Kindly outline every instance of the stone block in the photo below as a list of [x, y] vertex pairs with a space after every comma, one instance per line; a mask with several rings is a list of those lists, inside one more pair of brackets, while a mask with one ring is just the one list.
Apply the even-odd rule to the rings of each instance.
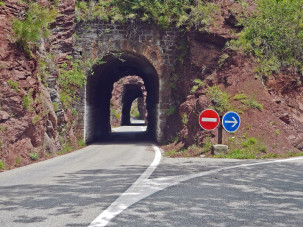
[[217, 145], [213, 145], [211, 149], [211, 151], [212, 155], [216, 155], [227, 154], [228, 150], [228, 146], [227, 145], [219, 144], [215, 144]]

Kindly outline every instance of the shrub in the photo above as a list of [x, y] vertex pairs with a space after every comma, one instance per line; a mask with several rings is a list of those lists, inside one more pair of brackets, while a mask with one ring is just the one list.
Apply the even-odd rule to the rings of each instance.
[[215, 4], [210, 2], [206, 2], [201, 0], [192, 1], [192, 0], [148, 0], [126, 1], [122, 0], [100, 1], [96, 2], [92, 1], [82, 1], [76, 1], [76, 17], [78, 22], [81, 21], [93, 20], [98, 18], [104, 21], [109, 21], [123, 23], [130, 21], [138, 20], [150, 22], [154, 22], [164, 29], [172, 25], [179, 27], [183, 26], [187, 29], [193, 28], [201, 30], [211, 24], [214, 18], [214, 14], [217, 12], [217, 8]]
[[175, 106], [171, 106], [168, 111], [167, 113], [169, 117], [170, 116], [174, 114], [176, 110], [176, 107]]
[[0, 161], [0, 170], [3, 170], [5, 166], [4, 162], [1, 160]]
[[7, 81], [10, 87], [11, 88], [15, 90], [17, 92], [19, 92], [19, 83], [17, 81], [13, 81], [10, 79]]
[[19, 19], [15, 19], [13, 22], [13, 30], [15, 34], [16, 42], [22, 48], [29, 53], [31, 50], [34, 43], [42, 38], [48, 37], [50, 33], [49, 28], [50, 24], [56, 20], [57, 10], [53, 7], [50, 9], [41, 6], [35, 2], [28, 3], [28, 8], [26, 12], [25, 20]]
[[216, 85], [212, 86], [209, 86], [207, 89], [207, 95], [211, 100], [214, 105], [215, 110], [216, 110], [220, 113], [226, 112], [232, 110], [232, 107], [230, 103], [230, 95], [225, 92], [224, 92]]
[[246, 51], [253, 54], [259, 63], [257, 70], [262, 76], [266, 76], [274, 72], [278, 72], [282, 66], [293, 66], [303, 73], [303, 21], [303, 7], [302, 0], [257, 0], [257, 10], [251, 15], [239, 18], [239, 23], [245, 27], [239, 35], [239, 40], [230, 42], [232, 46], [241, 47]]
[[35, 153], [31, 151], [29, 155], [31, 159], [31, 160], [35, 161], [39, 158], [39, 154], [37, 153]]
[[85, 85], [87, 81], [86, 72], [86, 68], [90, 66], [91, 62], [89, 61], [73, 60], [72, 58], [68, 58], [69, 61], [70, 59], [70, 65], [69, 67], [66, 63], [62, 65], [60, 71], [59, 76], [57, 81], [60, 88], [60, 100], [62, 103], [64, 108], [66, 109], [71, 107], [73, 100], [77, 99], [77, 93], [79, 89], [80, 88], [81, 88]]
[[193, 82], [195, 84], [192, 88], [190, 92], [193, 93], [195, 93], [197, 89], [201, 88], [205, 86], [205, 84], [202, 80], [198, 79], [194, 79]]
[[34, 102], [33, 97], [33, 89], [30, 89], [28, 92], [28, 94], [23, 96], [22, 98], [23, 100], [23, 107], [27, 110], [31, 111], [32, 112], [35, 110], [33, 109], [35, 108], [31, 107], [31, 104]]

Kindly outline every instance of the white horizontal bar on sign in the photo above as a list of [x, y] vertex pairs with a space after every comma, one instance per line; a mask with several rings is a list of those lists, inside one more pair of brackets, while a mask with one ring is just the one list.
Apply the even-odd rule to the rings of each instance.
[[202, 122], [217, 122], [217, 118], [202, 118]]

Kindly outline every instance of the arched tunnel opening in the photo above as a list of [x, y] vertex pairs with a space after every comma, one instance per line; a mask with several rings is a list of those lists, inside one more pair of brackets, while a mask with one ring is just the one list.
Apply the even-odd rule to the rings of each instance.
[[[92, 71], [92, 75], [88, 76], [86, 88], [85, 134], [85, 139], [87, 143], [99, 141], [105, 141], [111, 139], [112, 133], [110, 121], [110, 100], [111, 100], [114, 83], [126, 76], [132, 75], [136, 75], [142, 79], [147, 93], [146, 100], [146, 106], [147, 116], [146, 120], [147, 128], [143, 138], [154, 140], [156, 139], [157, 115], [157, 105], [159, 101], [159, 81], [157, 73], [153, 66], [145, 57], [133, 54], [134, 53], [124, 53], [118, 56], [114, 55], [109, 55], [103, 58], [104, 63], [93, 66]], [[139, 97], [142, 97], [142, 91], [136, 86], [129, 85], [125, 89], [122, 98], [122, 110], [121, 125], [130, 125], [130, 109], [133, 101]]]
[[132, 125], [131, 118], [132, 107], [134, 102], [137, 101], [135, 109], [139, 113], [141, 118], [144, 117], [140, 114], [138, 106], [138, 99], [143, 98], [143, 94], [142, 90], [140, 86], [136, 84], [126, 84], [124, 87], [122, 97], [122, 108], [121, 125]]

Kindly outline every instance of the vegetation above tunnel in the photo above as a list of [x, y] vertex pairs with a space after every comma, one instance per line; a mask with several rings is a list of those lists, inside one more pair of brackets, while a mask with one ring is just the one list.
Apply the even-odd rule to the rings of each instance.
[[130, 1], [120, 0], [102, 1], [104, 0], [94, 1], [92, 0], [88, 1], [78, 0], [76, 4], [76, 15], [78, 21], [83, 21], [99, 19], [106, 21], [109, 21], [123, 23], [136, 20], [140, 20], [146, 22], [159, 24], [158, 25], [163, 28], [167, 28], [172, 25], [179, 27], [183, 27], [187, 29], [194, 28], [202, 30], [210, 24], [214, 17], [214, 15], [218, 8], [215, 3], [198, 0], [194, 1], [190, 0], [148, 0], [150, 1], [142, 0]]

